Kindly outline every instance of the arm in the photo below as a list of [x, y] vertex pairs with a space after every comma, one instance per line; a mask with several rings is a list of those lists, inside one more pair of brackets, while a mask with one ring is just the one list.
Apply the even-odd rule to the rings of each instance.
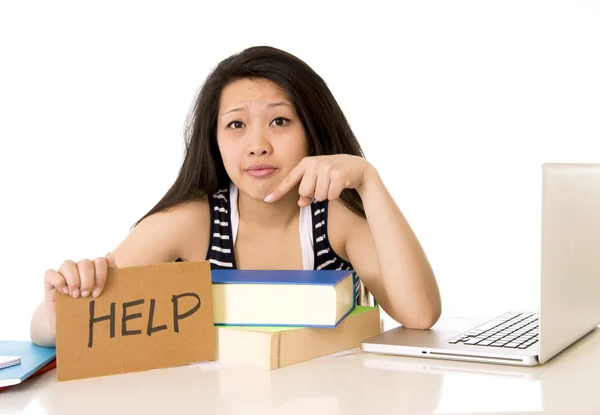
[[41, 302], [36, 308], [33, 314], [30, 325], [30, 337], [33, 343], [43, 347], [55, 347], [55, 327], [52, 327], [50, 323], [47, 308], [45, 302]]
[[352, 225], [346, 227], [350, 232], [346, 240], [346, 252], [358, 275], [385, 311], [389, 315], [407, 328], [428, 329], [436, 323], [441, 314], [441, 302], [439, 290], [434, 274], [420, 244], [407, 221], [391, 196], [374, 168], [369, 168], [363, 183], [357, 190], [363, 202], [366, 216], [366, 220], [353, 215]]
[[441, 302], [437, 283], [427, 259], [409, 225], [381, 180], [376, 170], [362, 157], [345, 154], [306, 157], [286, 176], [275, 190], [264, 199], [269, 203], [278, 200], [298, 183], [299, 205], [306, 206], [313, 200], [337, 200], [344, 188], [357, 189], [365, 209], [366, 221], [347, 210], [341, 225], [335, 228], [342, 229], [345, 250], [356, 272], [388, 314], [406, 327], [424, 329], [433, 326], [441, 314]]
[[[179, 258], [194, 260], [203, 260], [207, 251], [210, 214], [207, 201], [200, 201], [185, 204], [165, 212], [158, 213], [148, 217], [138, 224], [120, 244], [109, 255], [108, 266], [119, 267], [146, 265], [157, 263], [171, 262]], [[58, 271], [48, 270], [45, 276], [45, 301], [36, 308], [31, 319], [30, 330], [31, 341], [41, 346], [50, 347], [55, 346], [55, 295], [64, 295], [48, 284], [48, 280], [59, 281], [64, 285], [65, 275], [68, 274], [79, 283], [81, 278], [82, 292], [86, 273], [93, 277], [101, 269], [99, 264], [104, 258], [94, 260], [84, 260], [76, 262], [66, 260]], [[104, 262], [104, 273], [106, 273], [106, 260]]]
[[146, 265], [157, 263], [171, 262], [179, 258], [187, 259], [193, 257], [196, 261], [200, 256], [204, 259], [208, 245], [208, 236], [210, 221], [209, 203], [205, 200], [186, 203], [167, 211], [161, 212], [148, 217], [138, 224], [131, 232], [112, 252], [117, 267], [124, 267]]

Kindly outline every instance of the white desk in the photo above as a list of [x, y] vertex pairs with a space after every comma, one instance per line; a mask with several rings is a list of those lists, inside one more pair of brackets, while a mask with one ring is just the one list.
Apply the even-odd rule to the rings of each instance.
[[170, 414], [181, 413], [214, 414], [398, 414], [403, 413], [468, 414], [533, 413], [600, 414], [600, 327], [542, 367], [526, 368], [363, 354], [358, 351], [342, 356], [324, 358], [274, 371], [235, 367], [216, 362], [145, 372], [57, 383], [54, 369], [0, 394], [0, 414], [111, 414], [115, 413], [138, 414]]

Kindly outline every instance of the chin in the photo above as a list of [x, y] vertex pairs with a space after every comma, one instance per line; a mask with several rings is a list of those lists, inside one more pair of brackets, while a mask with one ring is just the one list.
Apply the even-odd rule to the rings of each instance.
[[263, 201], [265, 197], [269, 195], [276, 187], [276, 185], [265, 183], [253, 183], [252, 180], [243, 180], [238, 186], [239, 192], [243, 193], [252, 199], [259, 201]]

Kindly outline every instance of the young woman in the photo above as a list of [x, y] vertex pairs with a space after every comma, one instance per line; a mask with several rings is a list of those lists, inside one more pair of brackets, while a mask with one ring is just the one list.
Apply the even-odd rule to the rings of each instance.
[[343, 113], [324, 81], [305, 63], [289, 53], [270, 47], [251, 47], [222, 61], [208, 77], [195, 103], [186, 136], [185, 157], [177, 179], [161, 200], [137, 222], [127, 237], [107, 255], [93, 260], [65, 261], [58, 270], [48, 270], [44, 276], [45, 300], [35, 311], [31, 324], [31, 338], [37, 345], [55, 345], [55, 299], [57, 295], [84, 297], [101, 295], [109, 267], [124, 267], [164, 262], [209, 260], [212, 268], [257, 269], [353, 269], [377, 302], [391, 317], [406, 327], [424, 329], [432, 327], [441, 314], [440, 294], [433, 272], [417, 239], [374, 167], [366, 159]]

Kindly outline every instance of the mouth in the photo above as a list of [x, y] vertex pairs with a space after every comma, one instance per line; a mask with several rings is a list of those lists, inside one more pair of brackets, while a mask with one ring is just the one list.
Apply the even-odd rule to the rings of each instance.
[[256, 164], [258, 165], [253, 165], [246, 169], [246, 173], [253, 177], [258, 177], [260, 178], [269, 176], [276, 172], [278, 169], [274, 166], [266, 164]]

